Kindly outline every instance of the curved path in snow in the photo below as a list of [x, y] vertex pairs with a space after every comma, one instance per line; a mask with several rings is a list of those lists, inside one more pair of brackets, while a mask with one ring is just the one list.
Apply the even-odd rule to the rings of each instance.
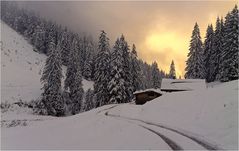
[[104, 115], [107, 116], [119, 119], [119, 120], [123, 120], [130, 123], [135, 124], [159, 136], [164, 142], [168, 144], [169, 147], [173, 150], [183, 150], [187, 149], [214, 150], [222, 150], [218, 146], [211, 143], [207, 141], [206, 140], [192, 135], [187, 132], [184, 132], [177, 129], [166, 126], [162, 124], [154, 123], [146, 121], [139, 119], [132, 118], [118, 115], [116, 115], [109, 113], [110, 110], [118, 106], [119, 105], [115, 105], [100, 111], [98, 113], [104, 112]]

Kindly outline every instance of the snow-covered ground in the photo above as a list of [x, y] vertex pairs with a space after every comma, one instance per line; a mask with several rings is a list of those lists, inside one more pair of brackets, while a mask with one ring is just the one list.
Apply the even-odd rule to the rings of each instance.
[[219, 145], [224, 149], [233, 149], [238, 148], [238, 84], [238, 80], [235, 81], [219, 84], [209, 88], [205, 88], [204, 90], [183, 92], [167, 93], [160, 97], [142, 106], [126, 105], [122, 105], [115, 108], [110, 111], [111, 114], [134, 118], [156, 123], [161, 123], [180, 130], [187, 131], [210, 141], [215, 144]]
[[[151, 149], [200, 149], [238, 149], [238, 80], [225, 83], [215, 83], [210, 85], [210, 87], [198, 90], [170, 93], [166, 93], [159, 97], [143, 105], [125, 104], [115, 105], [108, 105], [70, 117], [56, 117], [32, 115], [23, 108], [19, 109], [13, 107], [12, 112], [7, 112], [1, 115], [1, 149], [21, 149], [25, 150], [42, 149], [59, 149], [63, 150], [76, 149], [137, 149], [135, 150], [144, 149], [148, 150]], [[39, 71], [43, 68], [45, 56], [32, 51], [32, 47], [20, 36], [6, 25], [2, 23], [1, 56], [1, 101], [15, 102], [21, 98], [26, 101], [36, 98], [41, 94], [41, 85], [39, 81], [40, 77]], [[93, 84], [88, 81], [83, 81], [84, 89], [91, 88]]]
[[212, 88], [209, 88], [202, 91], [195, 91], [171, 93], [166, 94], [142, 106], [130, 104], [112, 105], [105, 106], [83, 113], [74, 116], [58, 118], [42, 121], [28, 126], [20, 126], [9, 128], [2, 128], [2, 148], [5, 149], [168, 149], [173, 148], [164, 139], [161, 135], [165, 136], [176, 144], [176, 148], [189, 149], [238, 149], [237, 137], [238, 131], [237, 110], [238, 112], [238, 101], [237, 97], [238, 91], [238, 80], [226, 83], [217, 85]]

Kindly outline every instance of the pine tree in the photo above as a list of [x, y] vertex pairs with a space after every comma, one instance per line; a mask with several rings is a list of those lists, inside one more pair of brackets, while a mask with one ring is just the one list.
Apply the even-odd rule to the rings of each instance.
[[82, 77], [81, 72], [78, 67], [78, 69], [76, 71], [74, 79], [74, 84], [70, 91], [70, 96], [72, 103], [72, 113], [73, 115], [79, 113], [81, 109], [83, 95], [84, 93], [84, 91], [82, 87]]
[[70, 44], [69, 37], [67, 30], [67, 29], [66, 27], [63, 31], [61, 38], [62, 40], [61, 44], [62, 52], [62, 61], [63, 65], [66, 65], [66, 67], [68, 63], [70, 58], [69, 57], [69, 47], [68, 45]]
[[65, 83], [65, 90], [69, 92], [70, 100], [71, 100], [70, 107], [72, 114], [76, 114], [79, 113], [81, 108], [82, 102], [83, 93], [84, 93], [82, 86], [82, 78], [79, 61], [79, 52], [77, 48], [77, 43], [76, 39], [73, 40], [72, 49], [71, 48], [70, 53], [69, 57], [70, 57], [67, 68]]
[[64, 87], [66, 91], [70, 91], [70, 88], [73, 87], [74, 81], [74, 76], [76, 72], [76, 70], [77, 66], [76, 68], [77, 61], [76, 63], [77, 57], [76, 59], [77, 55], [75, 53], [77, 52], [76, 45], [76, 39], [74, 38], [72, 43], [71, 46], [69, 57], [69, 62], [67, 66], [66, 75], [65, 81], [64, 83]]
[[84, 62], [83, 75], [86, 79], [91, 80], [92, 76], [92, 69], [93, 71], [92, 67], [92, 63], [93, 65], [92, 58], [93, 60], [92, 55], [93, 47], [91, 43], [89, 42], [86, 48], [87, 48], [86, 52], [85, 53], [85, 57], [86, 57]]
[[203, 79], [204, 77], [204, 72], [203, 74], [204, 69], [203, 60], [203, 47], [201, 39], [199, 27], [197, 23], [196, 23], [193, 30], [191, 39], [190, 44], [189, 52], [188, 54], [188, 58], [186, 62], [186, 66], [185, 71], [186, 71], [185, 76], [185, 78], [187, 78], [198, 79], [196, 78]]
[[215, 73], [214, 71], [213, 76], [216, 79], [214, 80], [219, 80], [220, 78], [220, 74], [222, 58], [223, 45], [223, 41], [224, 35], [223, 36], [224, 30], [224, 26], [223, 19], [219, 20], [221, 19], [217, 18], [216, 25], [214, 40], [215, 49], [214, 60], [214, 65], [215, 71], [214, 69]]
[[110, 51], [109, 44], [109, 40], [104, 31], [101, 31], [101, 33], [99, 39], [99, 44], [98, 46], [99, 52], [96, 57], [95, 62], [95, 66], [94, 87], [96, 102], [96, 107], [103, 106], [101, 105], [108, 104], [109, 100], [109, 92], [107, 86], [108, 86], [109, 78], [109, 55]]
[[214, 81], [214, 74], [213, 76], [215, 68], [214, 64], [215, 64], [214, 62], [216, 58], [214, 57], [216, 57], [215, 50], [214, 35], [213, 26], [211, 25], [209, 25], [207, 29], [206, 36], [204, 44], [204, 66], [205, 64], [204, 71], [204, 77], [205, 77], [207, 82], [211, 82]]
[[137, 58], [137, 53], [135, 45], [133, 44], [132, 50], [131, 53], [131, 66], [132, 70], [131, 68], [132, 80], [133, 92], [137, 90], [138, 90], [142, 89], [141, 78], [141, 70], [138, 59]]
[[85, 49], [84, 36], [83, 38], [78, 35], [76, 37], [77, 43], [76, 48], [78, 52], [77, 54], [78, 56], [78, 60], [81, 72], [83, 73], [84, 66], [85, 56]]
[[152, 87], [156, 89], [156, 88], [160, 88], [161, 84], [161, 80], [159, 71], [158, 66], [156, 62], [153, 62], [152, 67], [152, 80], [153, 84], [152, 82]]
[[140, 67], [142, 70], [142, 75], [141, 79], [142, 83], [142, 89], [146, 89], [151, 88], [153, 87], [152, 72], [152, 66], [148, 64], [147, 63], [142, 61], [143, 60], [139, 60]]
[[176, 79], [176, 74], [175, 67], [173, 59], [170, 66], [169, 78], [174, 79]]
[[42, 95], [43, 97], [42, 101], [48, 113], [48, 115], [60, 116], [64, 115], [65, 105], [64, 107], [64, 102], [61, 95], [61, 80], [62, 76], [61, 59], [60, 54], [61, 54], [59, 45], [56, 46], [54, 42], [52, 40], [50, 43], [50, 54], [46, 61], [46, 62], [41, 80], [42, 83], [44, 84], [42, 89], [44, 90], [44, 91]]
[[110, 99], [110, 103], [122, 103], [127, 102], [127, 91], [125, 77], [126, 76], [124, 70], [124, 60], [123, 56], [122, 43], [125, 42], [118, 39], [117, 39], [115, 43], [115, 45], [112, 54], [111, 53], [110, 68], [111, 72], [110, 79], [108, 86], [108, 87], [110, 94], [109, 93]]
[[86, 111], [90, 110], [96, 107], [95, 106], [95, 105], [93, 100], [94, 92], [93, 90], [89, 89], [86, 91], [85, 97], [84, 108], [83, 110]]
[[129, 50], [130, 50], [127, 42], [126, 41], [124, 36], [122, 35], [121, 34], [120, 41], [120, 45], [123, 55], [122, 53], [123, 57], [123, 70], [125, 74], [126, 75], [122, 78], [125, 80], [126, 94], [127, 96], [124, 103], [129, 102], [133, 97], [133, 93], [132, 78], [131, 69], [130, 58], [130, 54]]
[[92, 74], [91, 76], [92, 72], [92, 58], [89, 56], [92, 54], [88, 53], [87, 52], [87, 56], [88, 60], [87, 58], [84, 64], [84, 68], [83, 73], [85, 79], [90, 80], [91, 80]]
[[34, 32], [33, 37], [34, 37], [33, 40], [33, 44], [39, 52], [43, 52], [41, 53], [45, 52], [45, 48], [46, 49], [44, 45], [45, 37], [46, 31], [45, 33], [45, 28], [43, 23], [42, 22], [39, 26], [38, 24]]
[[229, 13], [227, 15], [225, 21], [224, 35], [223, 42], [223, 50], [221, 56], [222, 63], [220, 73], [220, 80], [223, 81], [228, 81], [238, 79], [239, 70], [238, 67], [238, 57], [239, 59], [238, 50], [239, 46], [238, 45], [238, 33], [239, 35], [238, 28], [238, 9], [236, 5], [233, 10]]
[[[34, 36], [33, 36], [35, 32], [36, 26], [37, 28], [38, 20], [36, 16], [32, 16], [28, 18], [30, 19], [27, 20], [28, 26], [26, 27], [29, 27], [25, 30], [24, 35], [25, 36], [28, 38], [30, 43], [33, 44], [34, 44]], [[48, 41], [50, 42], [50, 38]], [[48, 33], [47, 31], [46, 33]]]

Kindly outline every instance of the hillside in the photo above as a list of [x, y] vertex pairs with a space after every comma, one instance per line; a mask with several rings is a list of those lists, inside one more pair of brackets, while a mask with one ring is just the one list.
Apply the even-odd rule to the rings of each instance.
[[[40, 79], [44, 68], [46, 57], [44, 54], [40, 54], [33, 51], [33, 47], [20, 35], [1, 21], [1, 80], [1, 102], [12, 102], [10, 103], [16, 102], [20, 100], [25, 101], [30, 101], [39, 97], [42, 93]], [[83, 87], [85, 91], [89, 88], [93, 88], [93, 82], [88, 81], [83, 79]], [[66, 67], [63, 67], [63, 72], [65, 72]]]

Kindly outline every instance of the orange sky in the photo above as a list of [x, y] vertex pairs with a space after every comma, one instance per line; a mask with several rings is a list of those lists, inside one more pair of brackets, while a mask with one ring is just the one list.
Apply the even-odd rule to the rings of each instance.
[[[168, 72], [171, 61], [173, 59], [175, 63], [177, 76], [181, 75], [183, 78], [185, 66], [185, 62], [187, 58], [189, 43], [194, 24], [195, 24], [196, 20], [200, 26], [201, 36], [204, 41], [205, 33], [208, 24], [215, 24], [217, 16], [225, 16], [229, 10], [233, 8], [236, 3], [232, 1], [231, 2], [175, 2], [170, 6], [174, 7], [176, 3], [178, 4], [176, 9], [158, 9], [155, 16], [153, 16], [153, 21], [149, 25], [147, 32], [145, 33], [145, 37], [143, 41], [138, 45], [139, 52], [139, 56], [145, 60], [150, 63], [155, 60], [158, 62], [159, 66]], [[167, 3], [165, 7], [168, 8]]]
[[184, 75], [185, 63], [187, 56], [190, 38], [195, 22], [198, 22], [201, 32], [202, 39], [204, 38], [206, 29], [208, 24], [215, 24], [216, 18], [218, 16], [224, 16], [233, 8], [237, 1], [232, 1], [155, 1], [151, 2], [143, 1], [134, 2], [136, 1], [100, 2], [84, 2], [80, 1], [72, 2], [25, 2], [27, 7], [38, 11], [45, 16], [70, 27], [78, 32], [86, 32], [91, 34], [97, 39], [100, 30], [104, 29], [107, 33], [110, 39], [112, 46], [117, 38], [123, 33], [131, 46], [134, 42], [137, 48], [139, 57], [150, 63], [157, 61], [160, 68], [168, 72], [170, 64], [173, 58], [175, 63], [177, 76]]

